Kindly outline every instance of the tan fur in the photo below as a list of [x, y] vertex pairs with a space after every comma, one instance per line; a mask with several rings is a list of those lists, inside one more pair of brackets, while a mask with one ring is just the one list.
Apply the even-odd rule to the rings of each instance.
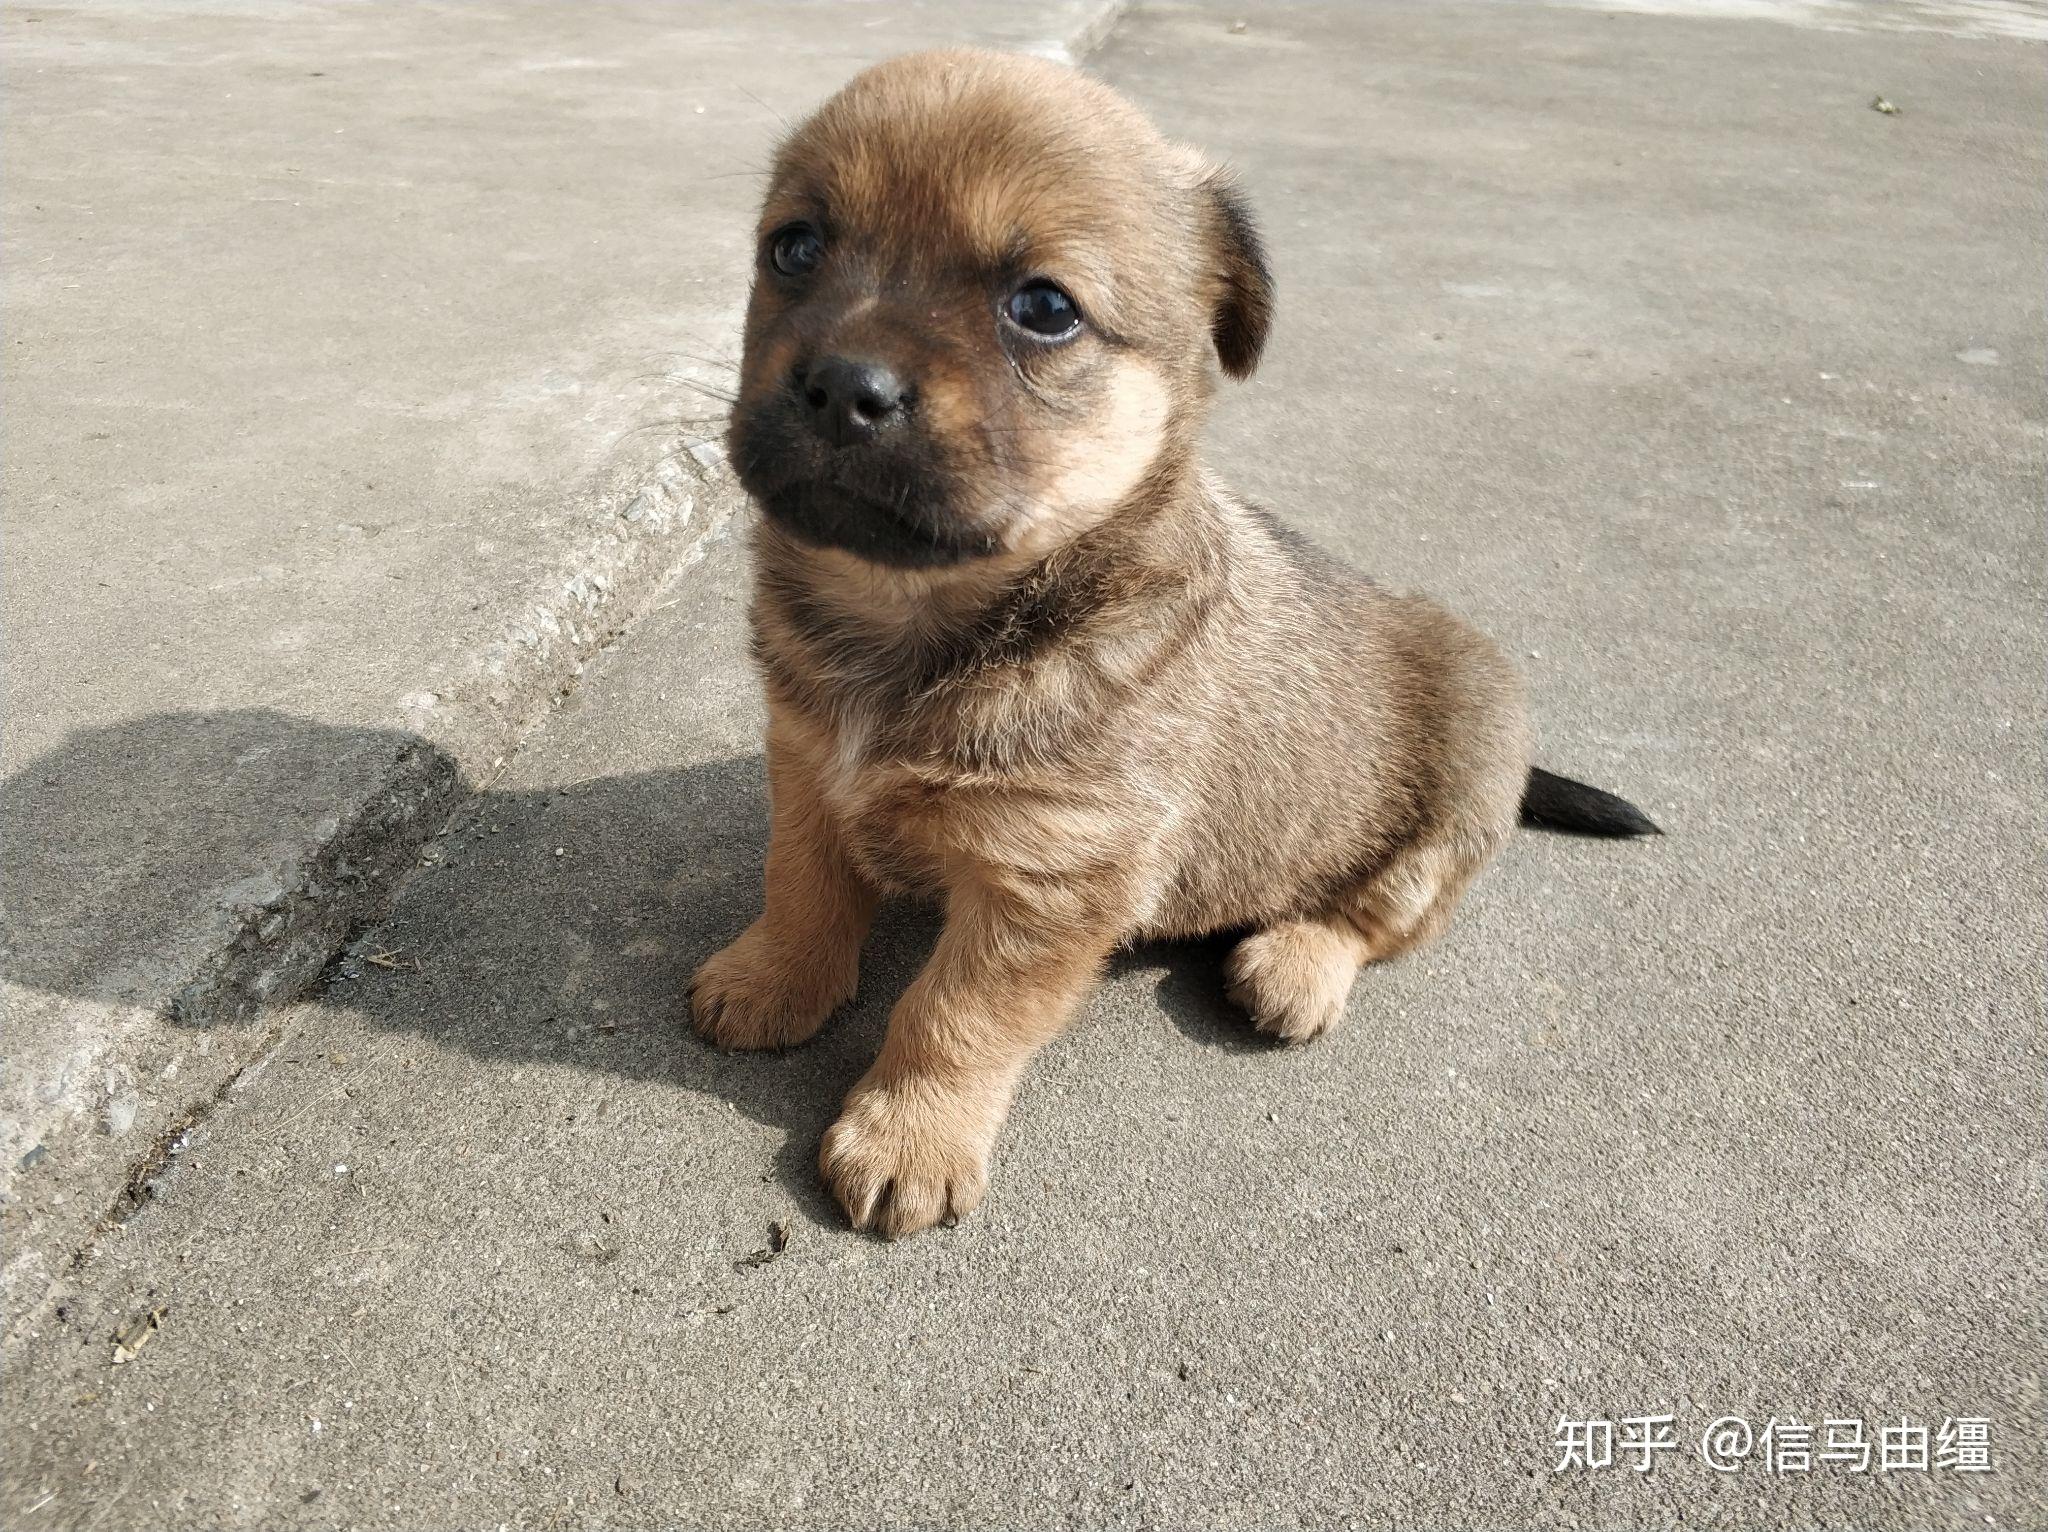
[[[971, 52], [903, 58], [861, 75], [794, 134], [778, 158], [760, 229], [765, 251], [793, 219], [822, 231], [825, 264], [801, 280], [757, 279], [732, 442], [741, 477], [772, 512], [755, 531], [754, 643], [768, 693], [771, 833], [762, 916], [698, 972], [691, 998], [699, 1029], [728, 1047], [778, 1047], [807, 1039], [854, 990], [860, 946], [879, 895], [902, 891], [941, 897], [946, 921], [929, 963], [893, 1008], [883, 1049], [823, 1141], [820, 1170], [856, 1225], [898, 1235], [968, 1212], [983, 1196], [992, 1146], [1029, 1058], [1071, 1019], [1119, 943], [1228, 930], [1247, 932], [1228, 965], [1231, 990], [1265, 1032], [1298, 1043], [1336, 1022], [1359, 967], [1431, 939], [1515, 823], [1529, 758], [1519, 678], [1494, 645], [1425, 600], [1380, 590], [1318, 555], [1204, 476], [1195, 448], [1216, 365], [1240, 377], [1255, 365], [1271, 313], [1271, 288], [1247, 214], [1226, 179], [1093, 80], [1047, 62]], [[804, 371], [822, 355], [869, 358], [912, 380], [915, 398], [887, 443], [827, 451], [797, 429]], [[925, 489], [875, 515], [908, 514], [940, 545], [974, 551], [892, 563], [813, 530], [800, 495], [876, 464]], [[1088, 320], [1079, 339], [1046, 347], [1005, 330], [997, 309], [1010, 285], [1034, 276], [1059, 281]]]

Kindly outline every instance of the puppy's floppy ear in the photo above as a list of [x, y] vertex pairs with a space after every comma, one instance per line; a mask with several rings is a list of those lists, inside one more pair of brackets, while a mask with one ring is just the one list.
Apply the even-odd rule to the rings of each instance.
[[1211, 332], [1221, 366], [1233, 378], [1244, 379], [1253, 373], [1270, 329], [1275, 288], [1261, 238], [1245, 199], [1227, 170], [1209, 169], [1202, 176], [1196, 188], [1204, 238], [1205, 287], [1211, 306]]

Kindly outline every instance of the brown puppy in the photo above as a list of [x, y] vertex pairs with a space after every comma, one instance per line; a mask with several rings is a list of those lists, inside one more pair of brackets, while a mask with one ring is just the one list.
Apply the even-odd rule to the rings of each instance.
[[1431, 939], [1522, 812], [1567, 827], [1628, 834], [1652, 828], [1622, 801], [1540, 773], [1532, 780], [1521, 681], [1496, 646], [1429, 602], [1376, 589], [1215, 485], [1196, 458], [1214, 358], [1237, 378], [1252, 372], [1268, 330], [1272, 285], [1248, 211], [1224, 175], [1160, 136], [1121, 97], [1075, 71], [1032, 58], [951, 51], [900, 58], [860, 75], [793, 134], [778, 156], [763, 212], [731, 456], [764, 515], [755, 535], [754, 648], [766, 682], [772, 827], [762, 916], [696, 974], [691, 999], [699, 1030], [726, 1047], [801, 1043], [855, 990], [860, 949], [880, 892], [941, 894], [946, 923], [928, 964], [895, 1006], [882, 1051], [823, 1140], [820, 1169], [856, 1225], [899, 1235], [969, 1211], [983, 1196], [988, 1155], [1027, 1061], [1073, 1017], [1113, 949], [1134, 939], [1241, 930], [1230, 987], [1262, 1031], [1303, 1042], [1336, 1021], [1359, 967]]

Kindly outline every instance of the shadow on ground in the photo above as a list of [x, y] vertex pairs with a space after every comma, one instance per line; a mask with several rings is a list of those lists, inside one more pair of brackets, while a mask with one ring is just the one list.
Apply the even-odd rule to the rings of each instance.
[[291, 966], [292, 948], [310, 942], [320, 949], [296, 966], [320, 963], [333, 941], [320, 925], [389, 903], [385, 883], [409, 862], [403, 826], [440, 817], [462, 786], [452, 757], [406, 730], [336, 728], [263, 708], [149, 715], [69, 734], [60, 746], [26, 763], [0, 787], [0, 912], [0, 975], [33, 989], [74, 997], [159, 1004], [210, 964], [222, 969], [239, 908], [303, 906], [293, 929], [265, 936], [270, 967]]
[[[560, 1063], [705, 1092], [785, 1135], [774, 1173], [810, 1217], [838, 1222], [818, 1187], [813, 1158], [819, 1136], [879, 1045], [889, 1006], [927, 955], [939, 923], [935, 909], [906, 901], [885, 906], [865, 955], [860, 996], [815, 1041], [781, 1056], [720, 1053], [690, 1032], [683, 995], [694, 967], [741, 930], [757, 909], [767, 818], [762, 760], [753, 754], [546, 786], [489, 788], [469, 795], [446, 831], [428, 843], [388, 917], [363, 924], [301, 999], [357, 1016], [376, 1029], [463, 1051], [493, 1067]], [[447, 758], [426, 740], [399, 731], [343, 730], [264, 709], [217, 714], [163, 714], [77, 734], [9, 779], [0, 793], [0, 820], [16, 848], [0, 877], [10, 927], [0, 975], [43, 991], [86, 993], [109, 963], [131, 965], [148, 940], [162, 940], [160, 911], [171, 889], [216, 909], [221, 888], [248, 877], [219, 865], [274, 805], [261, 790], [243, 791], [240, 773], [274, 782], [281, 763], [317, 781], [345, 760]], [[1113, 962], [1110, 978], [1158, 972], [1157, 1002], [1190, 1041], [1234, 1050], [1266, 1047], [1221, 996], [1227, 940], [1134, 950]], [[345, 856], [316, 874], [308, 898], [364, 899], [362, 867]], [[373, 823], [340, 839], [390, 834]]]

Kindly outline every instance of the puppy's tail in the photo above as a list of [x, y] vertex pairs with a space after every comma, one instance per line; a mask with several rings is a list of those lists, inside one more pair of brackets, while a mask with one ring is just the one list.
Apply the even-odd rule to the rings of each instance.
[[1612, 793], [1532, 766], [1521, 807], [1523, 824], [1558, 831], [1608, 837], [1628, 837], [1662, 834], [1661, 829], [1634, 805]]

